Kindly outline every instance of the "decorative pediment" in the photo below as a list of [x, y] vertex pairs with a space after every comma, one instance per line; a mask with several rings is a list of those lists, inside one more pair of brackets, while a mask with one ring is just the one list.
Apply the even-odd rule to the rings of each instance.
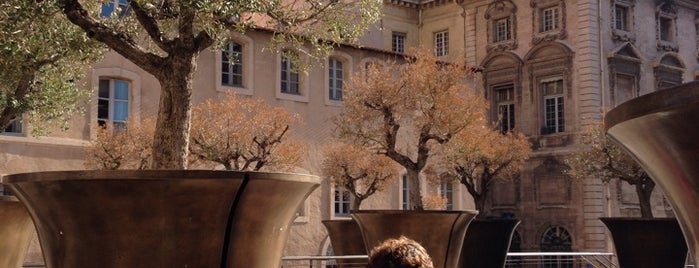
[[642, 62], [641, 54], [637, 48], [632, 44], [628, 42], [627, 42], [618, 47], [612, 51], [610, 57], [615, 58], [622, 58], [626, 60], [630, 60], [638, 62]]
[[512, 14], [516, 13], [517, 8], [516, 5], [509, 0], [497, 0], [489, 4], [487, 9], [485, 13], [485, 19], [498, 18], [510, 16]]

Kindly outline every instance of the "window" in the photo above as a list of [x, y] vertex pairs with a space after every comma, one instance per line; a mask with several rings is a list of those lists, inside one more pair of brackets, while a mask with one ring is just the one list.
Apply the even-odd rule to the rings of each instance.
[[558, 29], [559, 12], [559, 8], [557, 7], [552, 7], [550, 8], [546, 8], [542, 10], [541, 15], [541, 23], [540, 32], [544, 32], [551, 31], [557, 29]]
[[510, 40], [512, 39], [511, 32], [512, 25], [511, 24], [511, 20], [510, 16], [505, 18], [499, 19], [494, 21], [494, 42], [500, 42]]
[[454, 204], [453, 193], [453, 185], [450, 181], [446, 181], [441, 183], [440, 188], [440, 195], [447, 200], [445, 209], [448, 210], [452, 210], [454, 209], [453, 204]]
[[129, 105], [130, 83], [124, 80], [104, 78], [100, 78], [99, 80], [97, 116], [98, 123], [101, 127], [109, 123], [113, 124], [117, 127], [123, 127], [129, 115]]
[[348, 190], [343, 189], [341, 190], [334, 190], [334, 216], [348, 217], [350, 212], [350, 207], [351, 195]]
[[299, 74], [297, 68], [293, 62], [293, 60], [290, 56], [286, 55], [282, 55], [281, 62], [281, 92], [289, 94], [300, 95], [299, 86]]
[[0, 133], [2, 133], [11, 134], [9, 133], [15, 134], [22, 133], [22, 123], [21, 119], [17, 118], [17, 119], [12, 120], [10, 124], [2, 131], [0, 131]]
[[672, 18], [664, 17], [660, 17], [658, 21], [659, 25], [659, 36], [660, 40], [670, 42], [674, 42], [675, 37], [674, 28], [674, 23]]
[[243, 57], [242, 44], [235, 42], [229, 42], [226, 47], [221, 54], [221, 84], [226, 86], [243, 87]]
[[[569, 233], [565, 228], [558, 226], [550, 227], [543, 234], [541, 242], [541, 252], [572, 252], [572, 239]], [[562, 256], [544, 256], [543, 268], [573, 268], [573, 264], [572, 257]]]
[[118, 17], [122, 17], [128, 15], [129, 15], [128, 0], [109, 0], [105, 2], [107, 3], [103, 3], [101, 9], [101, 16], [104, 17], [108, 17], [113, 16], [111, 15], [117, 12], [118, 12]]
[[11, 196], [13, 195], [9, 188], [10, 187], [3, 186], [5, 185], [0, 184], [0, 196]]
[[515, 127], [515, 118], [514, 95], [514, 89], [513, 85], [509, 84], [507, 85], [499, 86], [494, 89], [497, 105], [498, 119], [500, 131], [503, 133], [510, 131]]
[[328, 59], [328, 79], [329, 99], [332, 100], [338, 101], [342, 100], [344, 77], [344, 71], [343, 62], [336, 58], [332, 57]]
[[548, 134], [564, 132], [564, 106], [563, 85], [563, 81], [559, 79], [557, 80], [541, 82], [541, 85], [544, 98], [544, 130], [542, 134]]
[[403, 175], [401, 178], [401, 183], [402, 201], [401, 206], [403, 210], [409, 210], [411, 209], [410, 198], [410, 183], [409, 179], [407, 175]]
[[625, 6], [621, 5], [615, 5], [615, 18], [614, 16], [615, 24], [614, 22], [615, 29], [625, 31], [630, 31], [629, 14], [629, 8]]
[[393, 52], [404, 53], [405, 51], [405, 45], [406, 33], [394, 32], [392, 34], [392, 50]]
[[438, 32], [434, 34], [435, 55], [438, 57], [448, 55], [448, 48], [449, 38], [448, 31], [441, 31], [443, 32]]

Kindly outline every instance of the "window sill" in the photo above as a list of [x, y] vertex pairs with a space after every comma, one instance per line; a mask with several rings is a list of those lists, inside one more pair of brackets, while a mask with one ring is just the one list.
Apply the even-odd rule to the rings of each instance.
[[309, 97], [307, 96], [302, 95], [298, 94], [284, 93], [280, 91], [277, 91], [276, 98], [278, 99], [295, 101], [299, 102], [303, 102], [308, 103], [309, 101]]
[[253, 95], [253, 89], [251, 88], [239, 87], [227, 85], [222, 85], [218, 84], [216, 90], [219, 92], [233, 92], [237, 94], [246, 95]]

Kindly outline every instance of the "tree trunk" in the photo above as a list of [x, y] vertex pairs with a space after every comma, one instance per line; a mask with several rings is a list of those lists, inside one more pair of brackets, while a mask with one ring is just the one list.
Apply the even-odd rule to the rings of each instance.
[[[423, 210], [424, 208], [422, 201], [420, 192], [421, 184], [419, 178], [419, 171], [407, 169], [407, 176], [409, 184], [409, 203], [410, 209], [415, 210]], [[403, 198], [406, 199], [405, 195]]]
[[653, 215], [651, 203], [651, 198], [652, 192], [655, 186], [655, 184], [649, 177], [641, 179], [641, 182], [634, 185], [639, 201], [639, 205], [641, 212], [641, 218], [653, 218]]
[[191, 122], [191, 110], [192, 78], [196, 68], [196, 60], [198, 55], [183, 49], [180, 53], [174, 53], [169, 57], [166, 65], [162, 67], [161, 71], [155, 75], [161, 86], [159, 109], [154, 137], [153, 152], [153, 169], [186, 169], [189, 141], [189, 134]]
[[352, 201], [351, 210], [359, 210], [363, 199], [359, 198], [356, 195], [355, 197]]

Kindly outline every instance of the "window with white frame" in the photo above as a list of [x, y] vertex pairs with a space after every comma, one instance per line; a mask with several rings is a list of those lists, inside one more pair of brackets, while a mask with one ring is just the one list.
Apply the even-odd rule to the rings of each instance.
[[541, 10], [541, 19], [540, 17], [541, 23], [540, 32], [545, 32], [555, 30], [559, 28], [559, 16], [560, 11], [558, 6], [554, 6], [556, 7], [545, 8]]
[[449, 32], [447, 31], [440, 31], [442, 32], [438, 32], [434, 33], [434, 37], [435, 55], [439, 57], [448, 55], [449, 36]]
[[329, 94], [328, 96], [330, 100], [341, 101], [343, 97], [344, 71], [343, 61], [335, 57], [330, 57], [328, 60], [328, 86]]
[[129, 15], [129, 9], [128, 4], [129, 6], [128, 0], [108, 0], [102, 4], [101, 11], [101, 16], [104, 17], [109, 17], [113, 15], [114, 13], [118, 13], [118, 17], [122, 17], [128, 15]]
[[503, 133], [510, 131], [515, 127], [515, 114], [514, 91], [514, 87], [511, 83], [506, 85], [496, 86], [493, 91], [494, 91], [497, 104], [498, 120], [500, 131]]
[[448, 210], [453, 210], [454, 208], [453, 188], [453, 184], [449, 181], [445, 181], [440, 184], [440, 195], [446, 200], [446, 204], [445, 209]]
[[506, 17], [504, 18], [498, 19], [493, 22], [494, 26], [493, 28], [494, 32], [493, 34], [494, 38], [493, 42], [500, 42], [510, 40], [512, 39], [512, 26], [511, 19], [510, 17]]
[[350, 212], [351, 206], [351, 194], [348, 190], [344, 189], [336, 189], [334, 192], [334, 215], [337, 217], [348, 217]]
[[300, 82], [299, 77], [299, 73], [293, 59], [286, 53], [290, 52], [285, 52], [281, 58], [281, 80], [280, 89], [282, 93], [300, 95], [299, 86]]
[[98, 123], [101, 127], [107, 124], [112, 124], [118, 128], [123, 127], [124, 126], [129, 115], [130, 91], [130, 85], [129, 81], [112, 78], [99, 78], [97, 117]]
[[3, 130], [0, 131], [0, 133], [7, 134], [21, 134], [22, 132], [22, 123], [21, 118], [15, 118], [17, 119], [13, 119], [9, 125]]
[[614, 19], [614, 25], [615, 29], [625, 31], [630, 31], [630, 19], [629, 8], [628, 6], [616, 4], [614, 8], [615, 12], [613, 13], [615, 14]]
[[403, 175], [401, 178], [401, 187], [402, 199], [401, 206], [403, 210], [409, 210], [411, 209], [410, 198], [410, 181], [407, 175]]
[[563, 79], [557, 79], [553, 80], [541, 81], [541, 87], [543, 95], [544, 113], [544, 134], [548, 134], [564, 132], [565, 128], [564, 113], [564, 100]]
[[243, 45], [239, 43], [235, 42], [228, 42], [225, 48], [221, 54], [221, 85], [239, 87], [243, 87]]
[[405, 45], [406, 35], [405, 33], [397, 32], [393, 32], [392, 35], [392, 50], [393, 52], [404, 53], [405, 51]]

